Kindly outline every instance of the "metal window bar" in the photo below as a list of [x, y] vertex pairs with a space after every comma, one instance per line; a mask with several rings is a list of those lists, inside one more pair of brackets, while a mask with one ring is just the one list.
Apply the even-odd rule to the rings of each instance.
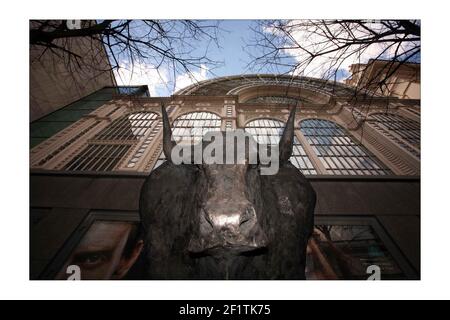
[[105, 144], [93, 144], [87, 146], [79, 155], [74, 158], [65, 166], [65, 170], [76, 171], [112, 171], [129, 149], [131, 145], [125, 145], [115, 144], [111, 145]]
[[300, 129], [329, 174], [344, 175], [382, 175], [391, 174], [390, 170], [384, 166], [366, 149], [355, 141], [347, 134], [345, 130], [333, 122], [327, 120], [315, 119], [308, 119], [300, 122]]
[[[279, 143], [285, 123], [279, 120], [269, 119], [255, 119], [246, 124], [245, 131], [254, 136], [255, 140], [259, 143], [267, 143], [271, 145]], [[294, 141], [293, 154], [290, 159], [291, 163], [300, 170], [303, 174], [312, 175], [317, 174], [317, 172], [301, 144], [295, 136]]]
[[67, 164], [63, 169], [73, 171], [109, 171], [114, 169], [116, 165], [120, 162], [130, 148], [130, 142], [136, 141], [141, 139], [149, 133], [151, 128], [157, 120], [158, 116], [155, 112], [136, 112], [124, 116], [114, 121], [94, 136], [93, 141]]
[[[221, 131], [221, 121], [220, 117], [213, 113], [207, 112], [192, 112], [187, 114], [186, 114], [179, 117], [175, 120], [172, 126], [173, 130], [173, 138], [178, 142], [190, 143], [194, 143], [198, 142], [205, 133], [211, 131]], [[199, 130], [200, 127], [203, 130]]]
[[152, 112], [140, 112], [138, 113], [134, 113], [127, 116], [124, 116], [114, 121], [100, 132], [96, 135], [94, 137], [95, 140], [138, 140], [144, 137], [149, 130], [157, 119], [157, 114]]
[[[209, 131], [220, 131], [221, 127], [221, 118], [214, 113], [206, 112], [190, 112], [179, 117], [173, 122], [172, 127], [172, 131], [174, 140], [178, 142], [183, 141], [181, 142], [195, 143], [200, 140], [205, 133]], [[165, 154], [161, 152], [152, 170], [154, 170], [166, 161]], [[199, 126], [203, 126], [203, 129], [200, 133], [200, 130], [192, 130]], [[210, 120], [209, 123], [205, 121]]]

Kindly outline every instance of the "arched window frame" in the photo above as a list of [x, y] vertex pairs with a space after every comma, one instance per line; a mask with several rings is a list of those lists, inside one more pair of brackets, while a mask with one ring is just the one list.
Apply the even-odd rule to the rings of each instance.
[[325, 119], [315, 118], [309, 118], [299, 121], [298, 125], [302, 134], [312, 150], [321, 162], [325, 170], [324, 174], [335, 175], [388, 175], [392, 174], [391, 170], [367, 148], [353, 137], [344, 127], [333, 121]]
[[[205, 133], [209, 131], [220, 131], [222, 127], [222, 120], [220, 116], [213, 112], [207, 111], [191, 111], [183, 114], [179, 116], [173, 121], [172, 126], [172, 132], [174, 140], [178, 143], [180, 142], [185, 143], [195, 143], [200, 140]], [[188, 138], [193, 135], [192, 139]]]
[[[245, 131], [253, 135], [258, 143], [264, 143], [277, 144], [279, 141], [286, 123], [280, 119], [260, 117], [261, 118], [252, 119], [245, 124]], [[298, 168], [299, 168], [302, 173], [306, 175], [314, 175], [318, 174], [316, 163], [312, 160], [310, 155], [306, 149], [305, 146], [300, 140], [297, 133], [294, 138], [294, 143], [293, 154], [290, 159], [291, 163]], [[260, 138], [262, 137], [268, 137], [266, 138]]]
[[[172, 129], [173, 139], [178, 143], [197, 143], [206, 132], [213, 131], [220, 131], [222, 128], [222, 117], [211, 111], [204, 110], [202, 111], [192, 111], [181, 114], [172, 122]], [[166, 159], [163, 151], [161, 151], [156, 162], [152, 170], [153, 170], [160, 166]], [[187, 130], [195, 127], [196, 124], [201, 125], [203, 129], [201, 133], [194, 130]], [[186, 139], [191, 134], [193, 135], [193, 139]]]

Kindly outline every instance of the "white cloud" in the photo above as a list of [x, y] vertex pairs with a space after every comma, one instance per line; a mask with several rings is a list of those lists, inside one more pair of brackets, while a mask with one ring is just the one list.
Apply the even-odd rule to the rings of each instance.
[[148, 85], [151, 96], [157, 96], [161, 94], [161, 92], [169, 92], [170, 90], [168, 85], [169, 81], [168, 74], [166, 70], [161, 68], [158, 70], [153, 66], [148, 64], [142, 63], [136, 63], [132, 64], [128, 62], [120, 62], [120, 68], [115, 70], [115, 75], [118, 85]]
[[203, 65], [197, 70], [187, 73], [176, 75], [174, 82], [172, 73], [168, 71], [166, 67], [160, 67], [158, 71], [153, 65], [142, 63], [135, 63], [132, 65], [128, 62], [120, 62], [120, 68], [114, 72], [118, 85], [147, 85], [149, 89], [151, 96], [167, 96], [190, 85], [208, 79], [207, 74], [208, 70], [207, 66]]
[[202, 81], [207, 79], [207, 74], [208, 68], [204, 65], [202, 65], [200, 69], [197, 71], [190, 72], [192, 74], [186, 73], [176, 76], [176, 82], [175, 91], [177, 91], [195, 83]]
[[[306, 63], [310, 57], [307, 51], [298, 48], [286, 50], [283, 50], [284, 53], [293, 57], [301, 66], [296, 73], [313, 77], [328, 77], [331, 70], [341, 69], [348, 70], [350, 65], [356, 63], [366, 63], [369, 59], [378, 57], [382, 53], [384, 54], [380, 57], [385, 59], [393, 56], [397, 46], [387, 48], [387, 44], [383, 44], [375, 43], [360, 51], [359, 54], [348, 54], [359, 47], [359, 45], [354, 45], [346, 52], [341, 56], [342, 50], [338, 53], [334, 52], [323, 56], [315, 57], [310, 63]], [[306, 22], [301, 20], [299, 21], [292, 21], [287, 24], [287, 28], [295, 41], [300, 44], [303, 48], [310, 52], [319, 52], [331, 50], [337, 46], [329, 41], [325, 34], [311, 26], [306, 27], [303, 25], [299, 29], [298, 25]], [[348, 37], [337, 25], [329, 25], [330, 32], [343, 38]], [[353, 32], [357, 38], [370, 35], [367, 30], [360, 28], [356, 28]], [[372, 29], [379, 31], [384, 30], [386, 27], [378, 23], [373, 23], [369, 25]], [[265, 31], [276, 35], [283, 36], [281, 32], [273, 28], [266, 28]], [[408, 47], [402, 46], [398, 53], [402, 53], [409, 49], [414, 44], [410, 43]], [[335, 66], [336, 57], [346, 57], [338, 62]]]

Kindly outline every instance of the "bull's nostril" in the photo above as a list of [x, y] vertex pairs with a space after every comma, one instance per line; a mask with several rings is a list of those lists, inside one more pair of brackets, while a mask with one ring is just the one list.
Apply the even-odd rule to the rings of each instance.
[[200, 220], [200, 229], [202, 234], [208, 234], [212, 232], [213, 232], [214, 228], [213, 222], [212, 222], [208, 213], [205, 209], [202, 209]]
[[249, 220], [250, 222], [250, 218], [245, 218], [240, 220], [240, 224], [239, 225], [241, 226], [248, 222]]
[[255, 211], [253, 207], [248, 207], [241, 216], [239, 225], [240, 229], [245, 231], [246, 229], [251, 228], [251, 227], [256, 220], [256, 215]]
[[213, 227], [213, 223], [208, 213], [205, 211], [204, 215], [205, 217], [205, 219], [211, 227]]

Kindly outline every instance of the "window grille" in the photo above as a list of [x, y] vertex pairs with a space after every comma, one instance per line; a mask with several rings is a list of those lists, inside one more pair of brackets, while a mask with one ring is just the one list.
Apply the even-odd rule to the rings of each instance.
[[93, 138], [96, 140], [138, 140], [145, 136], [149, 131], [152, 126], [155, 122], [157, 118], [157, 114], [152, 112], [138, 112], [120, 118], [114, 121], [100, 132]]
[[220, 117], [213, 113], [207, 112], [192, 112], [187, 114], [186, 114], [179, 117], [175, 120], [172, 126], [173, 133], [173, 137], [177, 143], [195, 143], [199, 141], [206, 132], [213, 131], [221, 131], [221, 121]]
[[[258, 143], [265, 144], [275, 145], [279, 143], [285, 124], [284, 122], [272, 119], [258, 119], [250, 121], [247, 125], [245, 129], [248, 133], [252, 134]], [[302, 173], [310, 175], [317, 174], [317, 172], [301, 144], [295, 136], [294, 138], [293, 154], [290, 159], [291, 163], [299, 169], [300, 169]]]
[[112, 171], [129, 149], [131, 145], [109, 144], [89, 144], [82, 152], [76, 156], [66, 165], [65, 169], [72, 171]]
[[300, 121], [300, 129], [303, 134], [324, 166], [328, 174], [343, 175], [384, 175], [389, 174], [392, 172], [379, 161], [363, 146], [351, 138], [344, 129], [333, 122], [327, 120], [313, 119]]
[[150, 131], [158, 121], [158, 115], [153, 112], [138, 112], [125, 115], [114, 121], [98, 133], [89, 141], [87, 146], [64, 167], [64, 170], [75, 171], [113, 171], [130, 149], [143, 138], [149, 135]]
[[[173, 122], [172, 127], [173, 139], [178, 143], [197, 143], [206, 132], [213, 131], [221, 131], [221, 118], [215, 114], [208, 112], [190, 112], [179, 117]], [[160, 166], [166, 159], [162, 150], [153, 168], [153, 170]]]

